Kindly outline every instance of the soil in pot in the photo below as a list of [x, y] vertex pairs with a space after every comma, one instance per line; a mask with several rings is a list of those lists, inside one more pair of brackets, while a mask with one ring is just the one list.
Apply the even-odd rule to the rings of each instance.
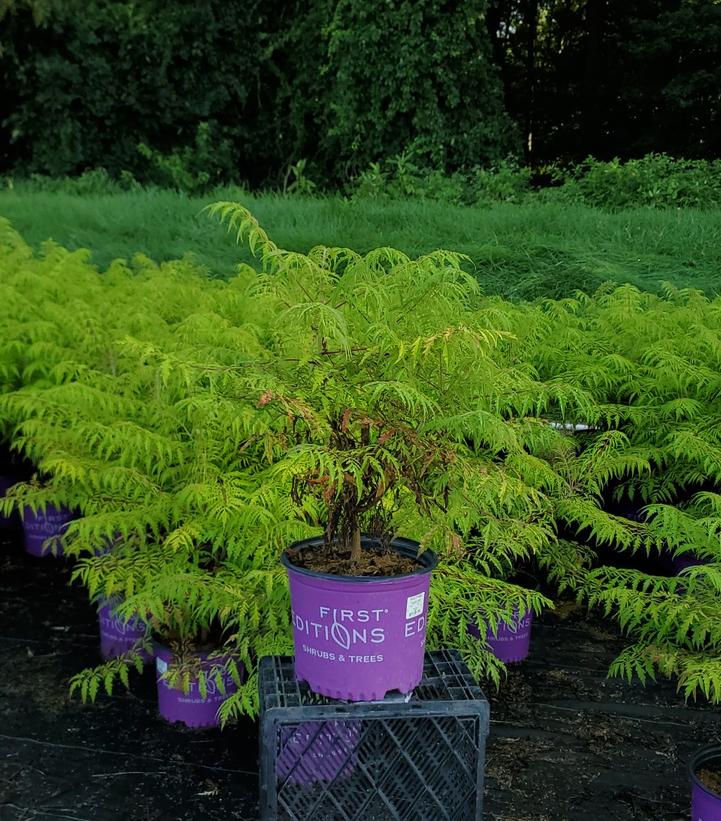
[[398, 576], [411, 573], [422, 567], [418, 560], [398, 553], [387, 547], [362, 550], [361, 558], [355, 562], [351, 557], [351, 551], [321, 543], [304, 549], [289, 548], [286, 554], [294, 566], [320, 573], [326, 573], [341, 576]]
[[[329, 556], [321, 537], [296, 543], [281, 557], [289, 575], [295, 654], [296, 676], [315, 692], [330, 698], [353, 701], [379, 700], [392, 690], [408, 693], [420, 682], [423, 670], [430, 576], [437, 560], [431, 551], [418, 554], [419, 544], [408, 540], [394, 539], [389, 548], [402, 560], [396, 567], [411, 568], [401, 575], [390, 575], [373, 563], [378, 556], [384, 563], [386, 550], [378, 540], [363, 537], [362, 545], [375, 575], [344, 575], [311, 569], [304, 564], [314, 564], [314, 556]], [[306, 550], [311, 558], [304, 560]], [[344, 567], [340, 562], [333, 567]]]
[[696, 775], [700, 782], [711, 791], [721, 796], [721, 762], [719, 762], [714, 765], [706, 767], [700, 770]]
[[692, 787], [691, 802], [691, 815], [692, 821], [718, 821], [721, 817], [721, 746], [715, 745], [700, 749], [690, 762], [690, 771]]

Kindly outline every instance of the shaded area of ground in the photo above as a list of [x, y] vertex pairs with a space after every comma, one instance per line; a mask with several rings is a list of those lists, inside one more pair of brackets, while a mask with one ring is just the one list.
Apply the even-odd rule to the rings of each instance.
[[98, 661], [97, 619], [80, 587], [67, 588], [69, 573], [65, 561], [52, 558], [34, 559], [22, 553], [18, 540], [0, 540], [0, 821], [63, 819], [90, 821], [217, 821], [236, 818], [246, 821], [257, 818], [257, 742], [253, 723], [223, 732], [190, 730], [163, 722], [156, 713], [154, 676], [150, 668], [136, 683], [131, 694], [122, 692], [112, 698], [100, 697], [94, 706], [85, 706], [67, 697], [67, 681], [74, 672]]
[[614, 626], [591, 619], [579, 609], [569, 607], [554, 615], [548, 614], [535, 633], [531, 659], [510, 673], [506, 688], [491, 700], [491, 735], [486, 765], [487, 783], [486, 817], [500, 821], [532, 821], [638, 819], [661, 821], [686, 821], [689, 817], [690, 789], [686, 762], [698, 747], [721, 740], [721, 713], [712, 707], [686, 704], [670, 683], [660, 682], [645, 688], [606, 678], [607, 666], [623, 645]]
[[[66, 682], [74, 672], [97, 660], [97, 622], [79, 587], [69, 588], [66, 562], [52, 558], [34, 559], [23, 554], [16, 536], [0, 538], [0, 821], [63, 819], [71, 821], [171, 821], [257, 818], [257, 734], [252, 722], [224, 731], [195, 731], [168, 725], [157, 716], [152, 670], [137, 680], [132, 693], [100, 698], [95, 707], [68, 700]], [[688, 818], [688, 782], [684, 764], [696, 747], [721, 739], [721, 714], [712, 708], [686, 706], [670, 684], [656, 684], [646, 689], [605, 679], [607, 665], [622, 644], [613, 628], [589, 619], [578, 609], [566, 606], [556, 615], [548, 615], [536, 631], [531, 659], [510, 673], [505, 689], [492, 697], [492, 726], [488, 747], [485, 818], [500, 821], [562, 821], [566, 819], [650, 819], [668, 821]]]

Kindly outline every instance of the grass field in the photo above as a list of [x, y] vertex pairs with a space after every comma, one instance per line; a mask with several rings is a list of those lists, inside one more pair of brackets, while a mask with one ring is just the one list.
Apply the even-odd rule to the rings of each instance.
[[721, 293], [721, 212], [639, 209], [609, 213], [585, 206], [537, 203], [488, 207], [460, 207], [431, 202], [348, 201], [338, 198], [293, 198], [276, 195], [251, 196], [236, 190], [223, 190], [199, 200], [168, 191], [150, 190], [94, 195], [16, 189], [0, 191], [0, 212], [34, 246], [50, 238], [70, 248], [89, 247], [98, 266], [105, 267], [112, 259], [142, 252], [157, 260], [173, 259], [189, 252], [214, 275], [228, 276], [237, 262], [248, 259], [221, 228], [200, 212], [204, 205], [217, 199], [240, 199], [249, 206], [276, 242], [289, 249], [304, 251], [316, 244], [343, 245], [362, 252], [381, 245], [392, 245], [414, 256], [441, 247], [466, 253], [472, 261], [469, 265], [487, 292], [518, 299], [568, 295], [576, 289], [592, 290], [605, 281], [630, 282], [654, 291], [665, 281], [680, 287], [699, 287], [710, 294]]

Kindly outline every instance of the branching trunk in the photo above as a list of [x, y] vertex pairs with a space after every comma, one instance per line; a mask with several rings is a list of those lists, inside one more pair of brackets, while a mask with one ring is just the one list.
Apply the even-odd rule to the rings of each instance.
[[351, 546], [351, 560], [355, 566], [360, 562], [362, 554], [361, 539], [361, 534], [360, 527], [356, 527], [353, 532]]

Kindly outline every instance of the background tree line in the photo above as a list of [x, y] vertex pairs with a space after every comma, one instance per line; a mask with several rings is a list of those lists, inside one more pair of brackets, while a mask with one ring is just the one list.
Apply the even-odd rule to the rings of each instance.
[[233, 180], [255, 185], [282, 185], [300, 159], [308, 177], [326, 186], [341, 184], [376, 162], [411, 151], [415, 164], [451, 173], [523, 156], [536, 168], [553, 161], [574, 162], [591, 154], [600, 158], [640, 156], [651, 151], [707, 159], [719, 156], [721, 92], [721, 5], [711, 0], [331, 0], [0, 0], [0, 173], [67, 175], [101, 167], [117, 178], [124, 172], [151, 183], [168, 166], [203, 173], [210, 183]]

